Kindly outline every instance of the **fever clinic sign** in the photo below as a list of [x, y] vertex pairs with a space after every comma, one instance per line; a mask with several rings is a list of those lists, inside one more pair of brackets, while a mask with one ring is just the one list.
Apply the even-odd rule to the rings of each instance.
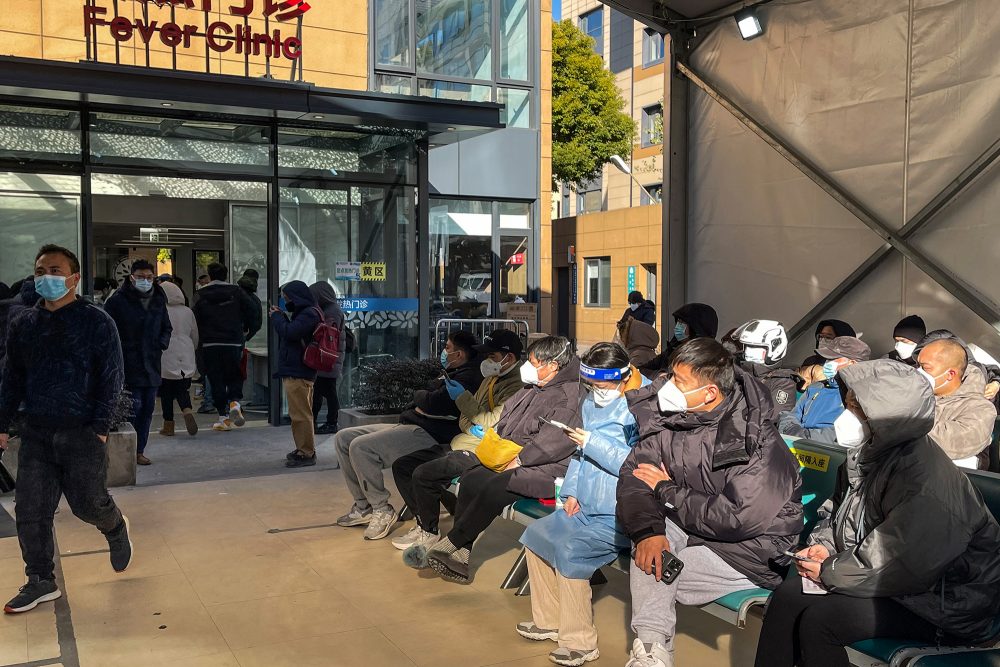
[[[137, 4], [145, 4], [149, 11], [137, 12], [134, 18], [110, 14], [106, 7], [88, 4], [83, 9], [85, 36], [90, 36], [94, 30], [106, 30], [112, 39], [121, 43], [132, 42], [144, 46], [156, 41], [169, 48], [190, 48], [195, 41], [203, 39], [208, 49], [217, 52], [298, 60], [302, 54], [302, 40], [296, 35], [283, 35], [280, 27], [268, 32], [257, 32], [250, 22], [250, 18], [269, 18], [283, 24], [301, 17], [312, 7], [304, 0], [136, 0]], [[204, 12], [206, 19], [201, 26], [178, 22], [172, 19], [170, 9], [175, 8]], [[210, 20], [209, 14], [218, 11], [223, 20]]]

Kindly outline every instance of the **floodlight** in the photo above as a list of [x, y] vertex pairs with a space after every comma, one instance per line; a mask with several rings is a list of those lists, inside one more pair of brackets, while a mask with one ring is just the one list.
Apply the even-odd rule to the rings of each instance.
[[764, 31], [761, 23], [754, 9], [745, 9], [738, 12], [734, 15], [741, 37], [745, 40], [749, 40], [762, 35]]

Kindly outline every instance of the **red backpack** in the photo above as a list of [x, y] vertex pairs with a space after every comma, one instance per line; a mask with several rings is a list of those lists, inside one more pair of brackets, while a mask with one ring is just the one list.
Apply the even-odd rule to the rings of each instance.
[[319, 372], [329, 372], [333, 371], [339, 359], [340, 354], [339, 350], [341, 331], [335, 326], [326, 322], [323, 312], [319, 308], [315, 308], [320, 316], [320, 322], [316, 327], [313, 333], [312, 340], [307, 344], [303, 358], [304, 365]]

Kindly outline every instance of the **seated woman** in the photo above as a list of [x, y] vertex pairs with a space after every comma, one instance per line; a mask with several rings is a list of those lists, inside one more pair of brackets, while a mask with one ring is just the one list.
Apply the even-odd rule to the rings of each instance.
[[829, 517], [818, 524], [799, 556], [806, 558], [771, 597], [758, 646], [755, 667], [848, 667], [846, 646], [872, 637], [946, 644], [976, 644], [996, 638], [995, 622], [1000, 612], [1000, 527], [964, 473], [951, 464], [943, 450], [927, 437], [934, 421], [934, 397], [929, 383], [914, 369], [889, 359], [844, 366], [837, 374], [847, 409], [835, 424], [839, 444], [851, 447]]
[[579, 447], [570, 464], [561, 491], [565, 504], [563, 509], [531, 524], [520, 539], [525, 546], [531, 589], [532, 621], [518, 624], [516, 630], [523, 637], [533, 640], [557, 640], [560, 646], [549, 654], [550, 661], [560, 665], [576, 666], [599, 658], [598, 636], [593, 617], [590, 579], [596, 570], [614, 560], [619, 552], [630, 547], [630, 541], [615, 520], [616, 494], [619, 470], [639, 434], [635, 419], [629, 410], [624, 393], [650, 383], [629, 362], [628, 353], [617, 343], [599, 343], [582, 357], [580, 376], [590, 390], [581, 407], [583, 428], [574, 430], [566, 435]]
[[508, 504], [526, 498], [553, 498], [555, 478], [564, 475], [576, 446], [553, 421], [573, 427], [580, 425], [579, 410], [582, 389], [579, 382], [579, 361], [566, 337], [548, 336], [535, 342], [528, 348], [528, 360], [521, 366], [521, 378], [527, 386], [507, 400], [500, 420], [493, 429], [499, 437], [523, 447], [500, 473], [479, 463], [461, 475], [453, 528], [446, 536], [434, 544], [427, 552], [428, 565], [444, 578], [462, 583], [470, 583], [469, 560], [472, 544]]

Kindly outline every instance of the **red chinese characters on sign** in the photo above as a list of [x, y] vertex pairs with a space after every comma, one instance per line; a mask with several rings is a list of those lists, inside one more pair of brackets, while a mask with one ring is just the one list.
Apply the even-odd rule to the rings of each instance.
[[508, 261], [509, 265], [525, 265], [525, 253], [516, 253], [511, 255]]

